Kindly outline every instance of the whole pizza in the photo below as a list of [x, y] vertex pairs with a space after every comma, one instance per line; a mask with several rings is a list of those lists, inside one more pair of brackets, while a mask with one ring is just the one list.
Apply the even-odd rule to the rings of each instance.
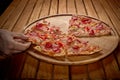
[[[106, 36], [110, 36], [111, 34], [111, 28], [101, 21], [98, 20], [90, 17], [78, 15], [73, 15], [69, 18], [70, 19], [66, 21], [68, 25], [66, 30], [63, 30], [64, 27], [66, 27], [66, 26], [62, 26], [62, 27], [58, 25], [54, 25], [53, 23], [48, 20], [44, 19], [40, 21], [35, 22], [32, 26], [27, 28], [25, 31], [25, 35], [26, 35], [30, 38], [27, 40], [32, 42], [32, 48], [40, 54], [52, 57], [70, 56], [81, 56], [83, 55], [88, 56], [92, 54], [96, 54], [101, 51], [102, 51], [102, 49], [99, 45], [90, 43], [91, 42], [81, 38], [101, 37]], [[56, 22], [58, 23], [60, 22]]]

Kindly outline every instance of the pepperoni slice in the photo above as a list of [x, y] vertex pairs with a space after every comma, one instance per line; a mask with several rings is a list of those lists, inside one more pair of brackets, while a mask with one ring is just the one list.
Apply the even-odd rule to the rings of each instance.
[[59, 47], [54, 47], [52, 50], [57, 53], [60, 53], [61, 51]]
[[71, 47], [75, 50], [78, 50], [79, 48], [80, 47], [76, 45], [76, 46]]
[[74, 21], [78, 19], [78, 17], [76, 16], [72, 16], [72, 20]]
[[84, 24], [88, 24], [92, 22], [93, 21], [89, 18], [82, 18], [81, 22]]
[[104, 29], [103, 25], [101, 24], [97, 25], [96, 28], [97, 30], [101, 30]]
[[59, 45], [54, 44], [52, 47], [53, 52], [59, 53], [61, 51]]
[[36, 29], [42, 29], [40, 28], [44, 26], [44, 24], [42, 23], [37, 23], [36, 25]]
[[90, 29], [87, 25], [85, 28], [88, 33], [90, 30]]
[[35, 27], [36, 31], [37, 30], [47, 31], [49, 29], [47, 24], [39, 23], [37, 23]]
[[73, 39], [72, 37], [68, 37], [67, 42], [68, 44], [72, 43]]
[[59, 41], [56, 42], [56, 43], [59, 47], [63, 47], [63, 43]]
[[90, 30], [89, 35], [92, 35], [90, 36], [94, 35], [95, 35], [95, 34], [94, 30]]
[[48, 35], [46, 34], [38, 34], [39, 37], [44, 40], [48, 38]]
[[46, 42], [45, 47], [47, 49], [52, 48], [52, 43], [50, 42]]

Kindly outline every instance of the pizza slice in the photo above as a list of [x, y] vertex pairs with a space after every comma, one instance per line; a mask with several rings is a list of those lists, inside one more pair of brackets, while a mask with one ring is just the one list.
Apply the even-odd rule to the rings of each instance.
[[34, 47], [34, 49], [38, 51], [44, 55], [51, 56], [52, 57], [56, 57], [65, 56], [66, 54], [64, 47], [64, 44], [60, 41], [47, 40], [43, 41], [40, 45]]
[[30, 41], [34, 44], [38, 44], [47, 39], [51, 39], [56, 38], [56, 37], [59, 32], [59, 35], [61, 31], [57, 28], [53, 27], [55, 28], [50, 27], [50, 23], [44, 20], [43, 22], [37, 22], [35, 25], [30, 27], [25, 30], [24, 34], [28, 36], [28, 38], [29, 36], [28, 41]]
[[74, 36], [79, 37], [89, 37], [94, 36], [92, 37], [97, 36], [101, 36], [110, 35], [111, 33], [111, 28], [106, 25], [106, 24], [102, 22], [88, 17], [82, 16], [72, 16], [72, 17], [69, 22], [70, 23], [68, 33]]
[[69, 36], [67, 42], [67, 55], [69, 56], [73, 55], [71, 56], [80, 55], [90, 55], [101, 51], [102, 49], [98, 46], [91, 44], [87, 41], [84, 41], [79, 38], [73, 37], [74, 36]]

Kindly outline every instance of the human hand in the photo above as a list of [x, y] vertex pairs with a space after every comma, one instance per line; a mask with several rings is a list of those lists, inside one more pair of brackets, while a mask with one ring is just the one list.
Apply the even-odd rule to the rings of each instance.
[[26, 41], [26, 40], [29, 38], [24, 35], [25, 34], [12, 32], [9, 31], [0, 29], [0, 51], [4, 52], [4, 54], [8, 55], [16, 53], [19, 53], [25, 50], [29, 47], [31, 43]]

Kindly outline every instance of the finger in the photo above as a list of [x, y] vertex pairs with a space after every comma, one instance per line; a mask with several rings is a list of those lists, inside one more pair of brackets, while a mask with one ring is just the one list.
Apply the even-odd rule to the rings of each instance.
[[[13, 39], [18, 42], [23, 42], [23, 40], [19, 39]], [[24, 42], [25, 42], [25, 41], [24, 40]]]
[[26, 43], [26, 41], [21, 39], [13, 39], [16, 41], [22, 43]]
[[29, 39], [27, 38], [29, 37], [21, 33], [14, 33], [13, 31], [13, 36], [16, 38], [25, 40]]
[[31, 42], [22, 43], [18, 42], [14, 42], [14, 49], [22, 51], [27, 50], [25, 49], [29, 48], [29, 47], [31, 43]]

